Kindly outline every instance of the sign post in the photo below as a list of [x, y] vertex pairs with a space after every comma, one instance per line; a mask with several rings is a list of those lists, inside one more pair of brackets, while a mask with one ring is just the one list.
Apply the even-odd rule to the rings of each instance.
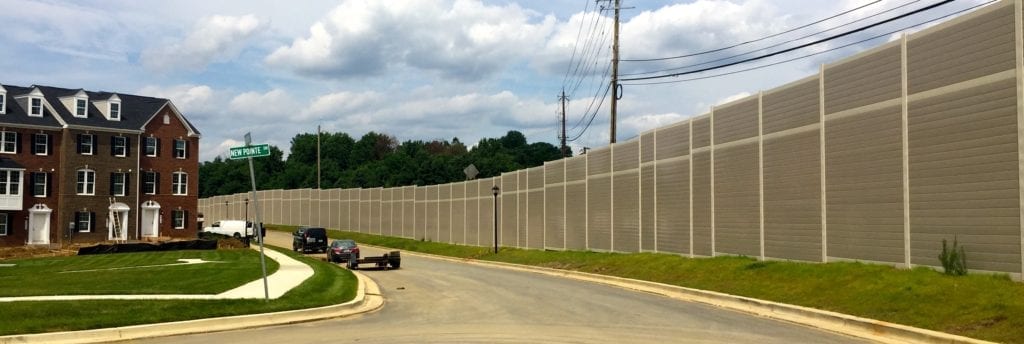
[[251, 197], [254, 204], [254, 235], [257, 236], [260, 250], [260, 257], [265, 295], [265, 301], [269, 301], [269, 293], [266, 268], [265, 257], [263, 249], [264, 243], [262, 223], [260, 219], [260, 210], [258, 201], [253, 162], [252, 157], [261, 157], [270, 155], [269, 144], [251, 145], [251, 137], [250, 133], [245, 133], [244, 138], [245, 146], [230, 148], [230, 159], [247, 159], [248, 161], [252, 187], [252, 193]]

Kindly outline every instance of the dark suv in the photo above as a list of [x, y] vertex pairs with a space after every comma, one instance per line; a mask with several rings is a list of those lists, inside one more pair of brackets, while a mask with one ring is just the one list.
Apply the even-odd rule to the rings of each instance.
[[327, 235], [325, 229], [320, 227], [299, 227], [293, 234], [293, 251], [298, 251], [300, 250], [305, 253], [309, 251], [320, 252], [318, 251], [326, 252], [328, 243]]

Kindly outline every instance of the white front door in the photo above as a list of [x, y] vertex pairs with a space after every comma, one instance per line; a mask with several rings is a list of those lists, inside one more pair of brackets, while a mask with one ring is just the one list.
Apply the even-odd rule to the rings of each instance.
[[158, 228], [159, 228], [158, 223], [159, 219], [157, 215], [160, 209], [151, 209], [143, 208], [142, 211], [141, 228], [141, 232], [143, 237], [159, 237]]
[[29, 208], [29, 218], [27, 225], [29, 233], [27, 245], [45, 245], [50, 244], [50, 215], [53, 211], [44, 204], [37, 204]]
[[31, 213], [28, 226], [29, 228], [29, 240], [28, 244], [33, 245], [46, 245], [50, 243], [50, 213], [36, 212], [38, 213]]

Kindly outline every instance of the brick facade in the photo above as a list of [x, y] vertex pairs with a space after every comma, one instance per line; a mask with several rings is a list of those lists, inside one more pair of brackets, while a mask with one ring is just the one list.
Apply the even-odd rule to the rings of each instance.
[[[64, 245], [74, 243], [92, 243], [111, 240], [111, 222], [119, 222], [124, 240], [148, 240], [194, 237], [199, 229], [196, 223], [198, 196], [198, 157], [199, 133], [167, 99], [40, 86], [24, 87], [0, 85], [0, 95], [5, 96], [6, 104], [0, 111], [0, 131], [17, 136], [14, 152], [9, 151], [10, 141], [1, 141], [8, 136], [0, 137], [0, 151], [0, 175], [20, 174], [19, 186], [15, 188], [0, 177], [0, 217], [9, 219], [1, 224], [7, 231], [0, 231], [0, 246], [20, 246], [28, 244]], [[154, 194], [144, 193], [142, 187], [146, 171], [160, 174]], [[172, 179], [176, 172], [187, 175], [187, 188], [183, 194], [172, 193]], [[38, 155], [33, 151], [35, 135], [46, 134], [47, 149]], [[147, 156], [145, 142], [149, 136], [160, 141], [157, 156]], [[174, 140], [186, 142], [187, 155], [183, 158], [174, 157]], [[85, 136], [92, 138], [91, 151], [81, 149], [80, 139]], [[184, 216], [184, 228], [174, 229], [174, 213]], [[80, 170], [92, 177], [91, 183], [78, 184]], [[34, 177], [47, 181], [35, 193]], [[15, 200], [12, 187], [21, 193], [20, 205], [10, 203]], [[120, 216], [110, 217], [113, 207]]]

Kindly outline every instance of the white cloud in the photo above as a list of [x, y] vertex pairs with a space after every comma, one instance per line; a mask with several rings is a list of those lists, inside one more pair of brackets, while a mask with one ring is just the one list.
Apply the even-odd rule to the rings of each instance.
[[298, 104], [288, 93], [281, 89], [274, 89], [265, 93], [253, 92], [245, 92], [234, 97], [229, 104], [229, 110], [234, 113], [240, 116], [257, 116], [280, 120], [291, 119], [299, 112], [300, 108]]
[[200, 19], [189, 34], [179, 42], [165, 44], [143, 51], [140, 58], [143, 65], [150, 69], [160, 71], [167, 71], [177, 69], [196, 71], [204, 69], [209, 63], [229, 60], [237, 56], [244, 47], [248, 39], [265, 28], [267, 23], [250, 14], [238, 17], [216, 15]]
[[166, 87], [152, 85], [141, 88], [137, 93], [143, 95], [170, 99], [175, 106], [181, 111], [189, 115], [193, 113], [203, 113], [213, 111], [216, 107], [216, 99], [213, 89], [206, 85], [200, 85], [185, 84]]
[[297, 38], [288, 46], [282, 46], [266, 57], [266, 63], [291, 69], [300, 74], [324, 78], [340, 79], [384, 73], [395, 67], [406, 67], [438, 73], [442, 77], [463, 80], [479, 80], [500, 71], [541, 45], [556, 23], [553, 16], [542, 17], [515, 4], [500, 6], [485, 5], [478, 0], [378, 2], [349, 0], [342, 3], [321, 20], [312, 25], [307, 37]]

